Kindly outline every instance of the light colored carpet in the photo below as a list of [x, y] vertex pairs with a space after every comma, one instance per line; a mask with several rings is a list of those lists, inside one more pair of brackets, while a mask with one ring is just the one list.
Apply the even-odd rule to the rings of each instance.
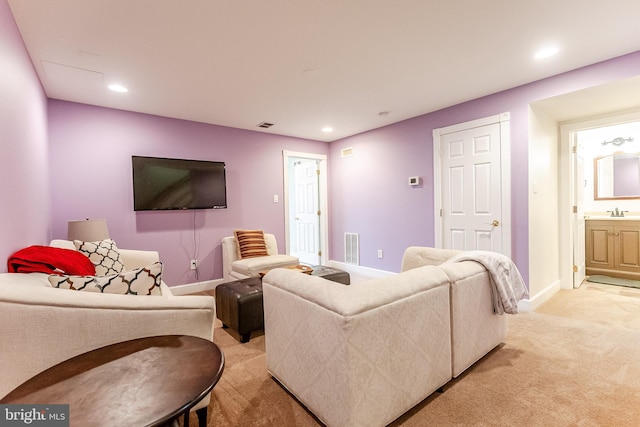
[[[510, 316], [508, 339], [458, 378], [445, 385], [443, 394], [435, 393], [390, 425], [398, 426], [640, 426], [640, 291], [632, 289], [621, 291], [614, 287], [584, 285], [579, 290], [562, 290], [535, 312]], [[263, 333], [254, 333], [249, 343], [241, 345], [231, 331], [221, 329], [219, 322], [215, 332], [215, 341], [225, 352], [226, 364], [224, 374], [214, 390], [209, 412], [209, 426], [318, 426], [318, 421], [266, 373]], [[198, 425], [192, 417], [191, 426]]]

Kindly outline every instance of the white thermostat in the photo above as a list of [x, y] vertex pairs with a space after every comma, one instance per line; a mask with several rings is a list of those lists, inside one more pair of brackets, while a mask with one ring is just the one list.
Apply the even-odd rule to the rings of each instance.
[[410, 187], [411, 186], [418, 186], [420, 183], [420, 177], [418, 176], [408, 177]]

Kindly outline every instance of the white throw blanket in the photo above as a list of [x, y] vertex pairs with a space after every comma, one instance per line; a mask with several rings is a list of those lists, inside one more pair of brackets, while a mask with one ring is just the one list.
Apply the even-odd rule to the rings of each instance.
[[485, 251], [466, 251], [452, 257], [447, 262], [475, 261], [481, 264], [489, 271], [491, 279], [491, 289], [494, 312], [498, 314], [514, 314], [518, 313], [518, 302], [529, 295], [528, 290], [525, 285], [520, 273], [511, 259], [504, 255], [495, 252]]

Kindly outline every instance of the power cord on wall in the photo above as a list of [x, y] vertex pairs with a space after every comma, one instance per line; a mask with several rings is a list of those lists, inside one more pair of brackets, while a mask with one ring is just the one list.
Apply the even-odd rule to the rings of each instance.
[[[198, 210], [194, 208], [193, 213], [193, 225], [192, 223], [193, 229], [193, 257], [190, 259], [196, 260], [197, 263], [198, 257], [198, 244], [197, 240], [196, 221], [196, 215]], [[199, 274], [198, 269], [196, 264], [196, 267], [194, 271], [196, 280], [199, 280]]]

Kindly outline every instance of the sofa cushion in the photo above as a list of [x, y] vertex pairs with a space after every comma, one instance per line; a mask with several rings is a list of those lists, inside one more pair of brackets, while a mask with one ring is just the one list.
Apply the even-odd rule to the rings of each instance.
[[117, 247], [114, 241], [110, 239], [94, 242], [85, 242], [74, 239], [74, 244], [77, 250], [87, 256], [95, 266], [97, 276], [106, 276], [120, 273], [125, 270], [123, 260]]
[[241, 274], [248, 276], [257, 276], [259, 272], [271, 269], [284, 267], [295, 266], [299, 264], [298, 258], [292, 256], [281, 254], [273, 255], [259, 257], [255, 257], [237, 260], [232, 263], [232, 270]]
[[264, 232], [261, 230], [233, 230], [237, 245], [237, 254], [239, 259], [264, 256], [268, 255], [267, 249], [264, 237]]
[[116, 274], [105, 276], [86, 276], [52, 275], [48, 277], [52, 287], [64, 289], [92, 292], [96, 292], [133, 295], [161, 295], [161, 287], [160, 289], [162, 270], [163, 267], [161, 262], [157, 262], [150, 266]]

